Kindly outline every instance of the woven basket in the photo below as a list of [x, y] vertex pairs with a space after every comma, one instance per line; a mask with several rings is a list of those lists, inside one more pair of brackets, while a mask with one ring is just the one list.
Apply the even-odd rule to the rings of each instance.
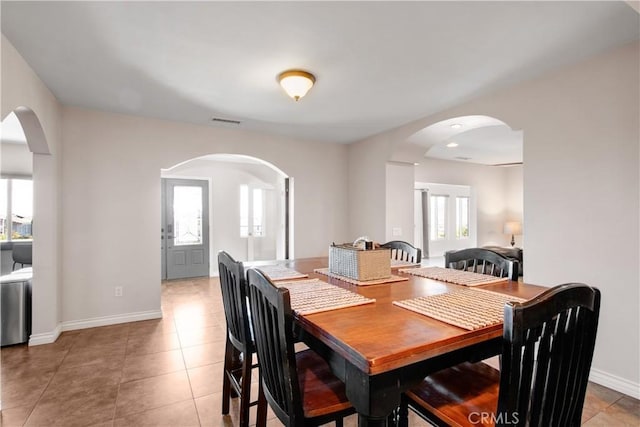
[[390, 254], [390, 250], [385, 248], [380, 249], [366, 250], [360, 249], [349, 244], [330, 246], [329, 253], [329, 272], [360, 281], [374, 280], [379, 279], [391, 277]]

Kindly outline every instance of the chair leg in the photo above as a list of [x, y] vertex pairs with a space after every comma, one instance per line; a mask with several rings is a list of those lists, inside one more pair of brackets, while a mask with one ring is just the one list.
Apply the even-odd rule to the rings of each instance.
[[241, 389], [240, 422], [240, 426], [244, 427], [249, 425], [249, 415], [251, 388], [252, 364], [252, 354], [243, 354], [242, 370]]
[[262, 386], [262, 380], [259, 374], [259, 389], [257, 405], [257, 412], [256, 427], [266, 427], [267, 409], [267, 403], [264, 394]]
[[227, 337], [225, 348], [225, 353], [223, 377], [223, 381], [222, 412], [223, 415], [227, 415], [229, 412], [230, 403], [230, 399], [235, 392], [232, 388], [231, 383], [229, 376], [234, 366], [234, 361], [236, 349]]
[[343, 418], [339, 418], [335, 420], [335, 423], [336, 427], [343, 427]]
[[408, 427], [408, 402], [404, 396], [403, 394], [401, 398], [401, 403], [398, 409], [398, 413], [397, 422], [398, 427]]

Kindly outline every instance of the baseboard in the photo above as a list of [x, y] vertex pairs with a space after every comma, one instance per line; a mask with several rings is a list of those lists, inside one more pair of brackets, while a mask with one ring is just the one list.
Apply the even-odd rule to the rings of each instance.
[[608, 373], [597, 369], [591, 369], [589, 380], [593, 382], [632, 397], [636, 399], [640, 399], [640, 384], [628, 380]]
[[56, 341], [62, 331], [62, 324], [58, 324], [54, 330], [50, 332], [37, 334], [32, 334], [29, 339], [28, 344], [30, 346], [35, 346], [39, 345], [50, 344]]
[[146, 320], [157, 319], [162, 318], [162, 312], [158, 310], [149, 311], [110, 316], [99, 317], [81, 320], [67, 321], [62, 323], [62, 331], [67, 331], [83, 329], [125, 323]]

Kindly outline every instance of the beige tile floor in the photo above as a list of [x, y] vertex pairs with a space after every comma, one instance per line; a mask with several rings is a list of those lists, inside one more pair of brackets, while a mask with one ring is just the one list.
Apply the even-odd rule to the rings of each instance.
[[[224, 353], [225, 324], [218, 279], [203, 279], [167, 282], [162, 285], [162, 319], [66, 332], [54, 344], [32, 347], [21, 345], [4, 348], [0, 351], [1, 367], [2, 426], [229, 426], [238, 424], [238, 406], [235, 398], [230, 416], [221, 416], [222, 365]], [[640, 402], [596, 384], [590, 384], [583, 414], [584, 426], [640, 425]], [[412, 415], [409, 423], [413, 426], [428, 425]], [[281, 425], [269, 411], [269, 426]], [[346, 420], [345, 426], [355, 426], [358, 420], [353, 416]], [[254, 382], [254, 397], [257, 386]]]

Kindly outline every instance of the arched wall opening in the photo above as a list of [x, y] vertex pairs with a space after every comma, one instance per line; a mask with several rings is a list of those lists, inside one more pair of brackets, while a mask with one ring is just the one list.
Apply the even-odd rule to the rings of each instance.
[[[161, 170], [163, 205], [161, 214], [163, 245], [161, 256], [163, 279], [177, 278], [183, 273], [172, 269], [172, 263], [176, 261], [174, 250], [177, 242], [176, 229], [179, 225], [173, 213], [175, 207], [171, 202], [177, 184], [190, 182], [195, 185], [206, 182], [208, 201], [208, 212], [206, 220], [208, 244], [209, 275], [217, 275], [217, 253], [222, 250], [226, 251], [237, 260], [252, 261], [289, 258], [293, 256], [293, 179], [275, 165], [257, 157], [237, 154], [217, 153], [194, 158]], [[198, 274], [195, 268], [191, 273], [184, 274]], [[182, 254], [177, 257], [182, 263]], [[187, 253], [185, 259], [189, 262]]]
[[[26, 267], [32, 267], [32, 288], [30, 317], [28, 321], [32, 326], [30, 332], [40, 331], [41, 325], [56, 322], [59, 311], [57, 281], [57, 267], [49, 262], [52, 257], [47, 252], [50, 245], [49, 237], [55, 233], [47, 219], [52, 208], [47, 202], [46, 191], [42, 186], [47, 173], [42, 166], [42, 157], [50, 157], [51, 152], [40, 121], [34, 111], [24, 106], [19, 106], [2, 118], [2, 137], [1, 141], [2, 159], [0, 174], [2, 180], [3, 200], [2, 207], [4, 220], [2, 238], [2, 275], [13, 269], [11, 254], [15, 242], [32, 244], [32, 263]], [[48, 343], [56, 338], [48, 333], [42, 340]], [[27, 336], [30, 344], [39, 344], [39, 338], [34, 340]]]
[[[413, 232], [409, 237], [416, 245], [421, 246], [426, 257], [441, 257], [445, 251], [466, 247], [485, 246], [510, 246], [511, 235], [505, 234], [505, 224], [509, 222], [523, 223], [523, 177], [522, 173], [523, 131], [513, 129], [505, 122], [494, 117], [479, 115], [441, 117], [412, 132], [398, 143], [393, 145], [390, 154], [391, 161], [387, 167], [387, 188], [398, 188], [402, 179], [404, 188], [411, 187], [411, 195], [408, 189], [404, 191], [404, 202], [414, 207], [411, 213], [395, 212], [393, 207], [399, 205], [399, 196], [396, 191], [387, 193], [387, 233], [407, 228]], [[523, 235], [516, 235], [516, 246], [522, 247]]]

